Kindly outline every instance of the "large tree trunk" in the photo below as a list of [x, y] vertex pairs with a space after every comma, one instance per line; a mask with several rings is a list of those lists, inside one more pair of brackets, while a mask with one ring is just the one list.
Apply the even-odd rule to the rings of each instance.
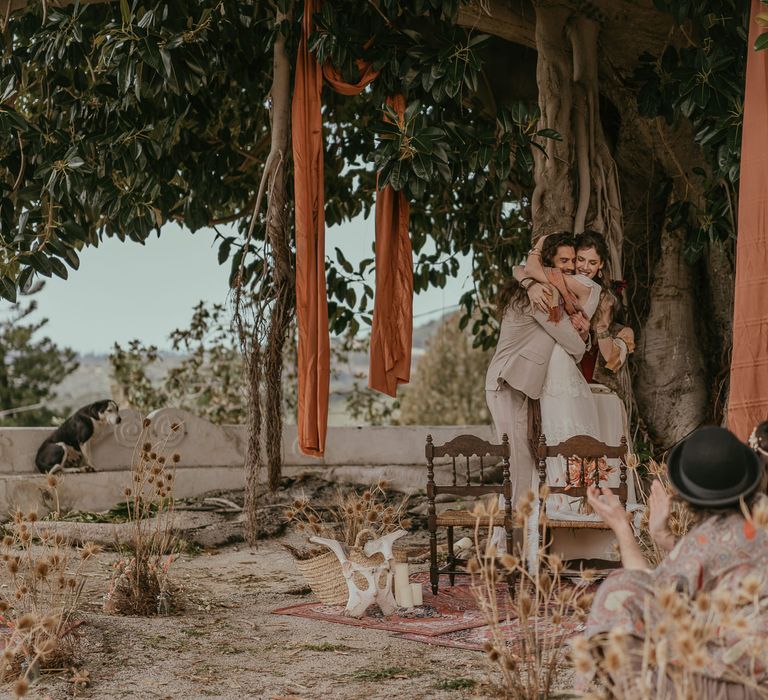
[[566, 7], [541, 4], [536, 6], [536, 44], [538, 51], [536, 73], [539, 90], [540, 128], [553, 129], [561, 135], [561, 140], [547, 140], [546, 145], [546, 155], [534, 148], [534, 169], [535, 185], [532, 201], [532, 222], [534, 238], [557, 231], [573, 231], [575, 206], [574, 198], [575, 186], [572, 169], [573, 151], [572, 111], [573, 107], [571, 55], [565, 33], [567, 21], [572, 11]]
[[[548, 1], [509, 0], [504, 2], [474, 3], [461, 7], [459, 23], [538, 51], [537, 78], [542, 119], [539, 128], [554, 128], [563, 135], [563, 143], [546, 142], [549, 158], [534, 153], [536, 186], [532, 203], [534, 237], [558, 229], [579, 231], [586, 226], [605, 232], [611, 244], [612, 274], [619, 278], [623, 269], [629, 284], [628, 312], [639, 341], [632, 364], [641, 424], [662, 448], [674, 443], [701, 422], [720, 418], [726, 396], [733, 296], [733, 267], [731, 245], [710, 245], [703, 264], [691, 267], [684, 259], [681, 232], [664, 232], [665, 204], [655, 196], [664, 182], [672, 181], [672, 201], [686, 199], [701, 204], [701, 180], [691, 173], [695, 166], [707, 168], [686, 122], [674, 128], [639, 115], [630, 79], [643, 50], [661, 55], [669, 39], [670, 20], [648, 0], [599, 0], [569, 5]], [[608, 139], [601, 124], [601, 98], [615, 107], [618, 119]], [[512, 94], [519, 79], [512, 71], [507, 82], [508, 92]]]
[[679, 230], [665, 232], [662, 237], [661, 256], [653, 275], [653, 288], [649, 314], [640, 338], [642, 359], [637, 376], [637, 396], [651, 434], [657, 444], [666, 449], [704, 422], [706, 414], [707, 398], [702, 357], [696, 342], [697, 328], [693, 298], [694, 287], [693, 270], [683, 259], [683, 233]]

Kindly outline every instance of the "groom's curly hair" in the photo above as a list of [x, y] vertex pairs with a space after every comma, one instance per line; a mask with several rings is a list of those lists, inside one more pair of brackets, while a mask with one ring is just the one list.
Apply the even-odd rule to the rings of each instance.
[[[527, 292], [511, 274], [509, 278], [502, 286], [497, 297], [497, 314], [500, 322], [510, 304], [519, 311], [523, 311], [528, 307], [529, 303]], [[575, 247], [574, 239], [571, 233], [566, 231], [557, 231], [548, 236], [541, 251], [542, 264], [546, 267], [553, 267], [556, 253], [561, 246], [570, 246]]]

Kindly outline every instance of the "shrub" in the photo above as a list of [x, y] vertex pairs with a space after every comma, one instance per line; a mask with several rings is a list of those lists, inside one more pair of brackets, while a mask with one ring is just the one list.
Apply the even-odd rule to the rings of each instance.
[[164, 453], [165, 446], [171, 434], [181, 427], [177, 424], [172, 425], [169, 434], [154, 445], [147, 440], [150, 420], [145, 418], [138, 443], [132, 468], [132, 485], [125, 490], [127, 509], [127, 522], [131, 525], [129, 541], [120, 543], [121, 557], [115, 564], [104, 606], [106, 612], [122, 614], [149, 615], [169, 612], [174, 603], [174, 591], [169, 580], [169, 570], [178, 550], [179, 542], [173, 527], [174, 503], [173, 491], [179, 455], [175, 453], [168, 458]]

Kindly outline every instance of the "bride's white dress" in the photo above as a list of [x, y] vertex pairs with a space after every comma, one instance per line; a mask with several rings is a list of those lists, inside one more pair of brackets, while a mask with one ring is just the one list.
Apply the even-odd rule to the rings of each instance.
[[[575, 361], [560, 345], [554, 345], [540, 399], [542, 430], [548, 445], [556, 445], [576, 435], [600, 436], [600, 425], [596, 403], [589, 385]], [[552, 495], [547, 500], [547, 517], [555, 519], [578, 519], [599, 520], [598, 516], [579, 513], [580, 498], [572, 498], [565, 495]], [[566, 457], [547, 459], [547, 483], [554, 486], [566, 486], [568, 477]], [[590, 289], [590, 294], [582, 309], [584, 313], [590, 320], [598, 308], [601, 286], [582, 274], [574, 277]], [[534, 481], [538, 481], [537, 473]]]
[[[542, 431], [549, 445], [555, 445], [577, 435], [588, 435], [608, 444], [617, 445], [624, 430], [617, 431], [616, 419], [606, 421], [599, 410], [598, 397], [587, 382], [575, 361], [561, 346], [556, 345], [552, 354], [540, 400]], [[555, 545], [552, 549], [567, 558], [596, 558], [615, 559], [615, 539], [610, 531], [590, 529], [565, 530], [559, 529], [555, 531]], [[598, 515], [584, 511], [582, 498], [557, 493], [548, 497], [545, 505], [547, 518], [552, 520], [601, 521]], [[566, 457], [547, 458], [547, 483], [554, 486], [566, 486], [569, 477]], [[527, 555], [530, 567], [537, 561], [539, 509], [537, 500], [527, 524]], [[601, 288], [599, 284], [585, 276], [577, 275], [576, 279], [590, 287], [590, 295], [582, 309], [590, 320], [599, 306]], [[619, 460], [606, 460], [607, 473], [601, 471], [600, 480], [605, 486], [616, 487], [620, 484]], [[634, 503], [634, 489], [630, 476], [629, 502]], [[538, 472], [531, 487], [538, 493]], [[625, 422], [622, 418], [618, 423], [623, 427]], [[623, 407], [617, 399], [623, 417]]]

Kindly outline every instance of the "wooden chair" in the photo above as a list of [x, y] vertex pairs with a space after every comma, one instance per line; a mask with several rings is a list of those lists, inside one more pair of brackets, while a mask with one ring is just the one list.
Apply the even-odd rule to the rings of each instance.
[[[622, 436], [620, 446], [610, 446], [589, 436], [583, 435], [575, 436], [554, 446], [547, 445], [545, 435], [540, 434], [538, 440], [537, 468], [539, 477], [539, 547], [545, 551], [551, 546], [552, 536], [544, 541], [545, 531], [565, 528], [580, 529], [584, 528], [610, 530], [609, 526], [600, 521], [550, 519], [546, 517], [545, 501], [542, 497], [542, 491], [545, 486], [550, 495], [563, 494], [572, 497], [586, 497], [588, 484], [601, 487], [599, 465], [600, 457], [620, 460], [620, 486], [609, 488], [613, 493], [617, 494], [622, 504], [626, 507], [628, 493], [626, 457], [628, 450], [626, 438]], [[575, 461], [578, 471], [576, 483], [570, 478], [570, 468], [568, 472], [568, 483], [558, 486], [547, 484], [547, 458], [559, 456], [571, 461]]]
[[[507, 551], [512, 552], [513, 517], [511, 507], [510, 456], [509, 442], [505, 433], [500, 444], [493, 444], [473, 435], [461, 435], [442, 445], [434, 445], [431, 434], [427, 436], [425, 450], [428, 468], [427, 492], [428, 502], [428, 526], [430, 537], [430, 580], [433, 594], [437, 594], [440, 574], [448, 574], [451, 585], [455, 585], [455, 574], [467, 574], [466, 569], [458, 569], [459, 565], [465, 564], [467, 560], [456, 557], [453, 551], [454, 527], [476, 527], [477, 517], [470, 510], [447, 510], [440, 513], [436, 512], [435, 498], [439, 494], [473, 497], [491, 494], [504, 495], [506, 504], [503, 512], [497, 513], [491, 525], [505, 527]], [[452, 481], [448, 486], [435, 484], [434, 458], [451, 457]], [[502, 457], [503, 482], [498, 484], [485, 483], [485, 457]], [[447, 527], [448, 561], [444, 568], [438, 568], [437, 557], [437, 527]], [[470, 459], [473, 455], [479, 457], [479, 478], [473, 479], [470, 466]], [[464, 469], [457, 468], [457, 460], [465, 459]], [[487, 528], [489, 524], [489, 518], [482, 518], [481, 526]], [[459, 470], [463, 472], [459, 479]]]

